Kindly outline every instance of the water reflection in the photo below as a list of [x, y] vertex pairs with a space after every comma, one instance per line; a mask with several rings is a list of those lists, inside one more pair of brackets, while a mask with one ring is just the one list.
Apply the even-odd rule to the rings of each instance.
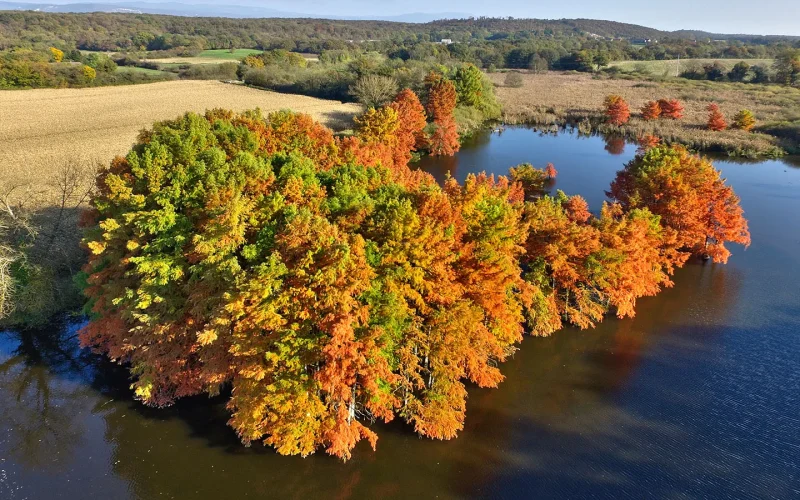
[[39, 469], [63, 469], [71, 459], [72, 452], [81, 440], [85, 430], [80, 414], [81, 400], [94, 393], [91, 387], [72, 378], [77, 374], [82, 374], [87, 365], [86, 358], [75, 352], [73, 329], [59, 328], [54, 330], [32, 332], [6, 333], [3, 339], [4, 347], [11, 347], [0, 363], [0, 418], [7, 437], [2, 447], [12, 457], [27, 467]]
[[604, 136], [605, 145], [604, 149], [611, 155], [621, 155], [625, 153], [626, 141], [624, 137], [612, 135]]

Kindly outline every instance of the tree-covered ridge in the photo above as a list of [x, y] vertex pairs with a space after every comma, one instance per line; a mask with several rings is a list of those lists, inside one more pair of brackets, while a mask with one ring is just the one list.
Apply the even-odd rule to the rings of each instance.
[[[458, 42], [506, 40], [598, 38], [632, 40], [656, 39], [663, 43], [668, 40], [682, 41], [688, 46], [715, 39], [729, 38], [732, 45], [740, 46], [744, 43], [761, 45], [797, 41], [800, 37], [763, 37], [747, 35], [721, 35], [697, 32], [667, 32], [641, 26], [610, 21], [583, 19], [548, 20], [504, 18], [478, 18], [443, 20], [426, 23], [407, 23], [384, 21], [273, 18], [265, 19], [244, 19], [170, 16], [150, 14], [89, 13], [85, 14], [49, 13], [26, 11], [0, 11], [0, 49], [29, 46], [42, 43], [100, 50], [133, 50], [141, 48], [156, 50], [179, 46], [201, 48], [257, 47], [264, 48], [276, 40], [291, 40], [301, 42], [367, 41], [400, 42], [438, 42], [446, 38]], [[307, 48], [317, 52], [325, 47], [315, 45]]]
[[[163, 406], [189, 394], [230, 392], [230, 423], [245, 443], [262, 440], [282, 453], [307, 455], [321, 449], [346, 460], [359, 440], [377, 441], [369, 423], [401, 417], [423, 436], [450, 440], [464, 427], [467, 381], [491, 388], [504, 379], [498, 367], [513, 352], [525, 331], [548, 336], [567, 322], [587, 329], [611, 312], [621, 317], [633, 315], [636, 298], [656, 294], [692, 252], [725, 260], [724, 241], [750, 241], [737, 199], [710, 165], [680, 149], [654, 148], [627, 166], [612, 188], [620, 202], [607, 204], [595, 218], [581, 197], [543, 196], [547, 181], [557, 173], [522, 165], [507, 177], [470, 176], [462, 186], [451, 178], [441, 187], [429, 175], [409, 168], [407, 163], [425, 124], [422, 104], [407, 90], [390, 105], [364, 113], [356, 136], [339, 138], [306, 116], [283, 112], [263, 117], [257, 111], [239, 114], [218, 110], [159, 123], [141, 137], [127, 157], [117, 159], [99, 175], [85, 242], [92, 254], [85, 270], [92, 322], [80, 333], [83, 343], [130, 367], [136, 396], [149, 405]], [[453, 105], [449, 81], [434, 80], [442, 97], [428, 102], [435, 118]], [[694, 202], [693, 212], [671, 212]], [[689, 194], [700, 185], [704, 198]]]

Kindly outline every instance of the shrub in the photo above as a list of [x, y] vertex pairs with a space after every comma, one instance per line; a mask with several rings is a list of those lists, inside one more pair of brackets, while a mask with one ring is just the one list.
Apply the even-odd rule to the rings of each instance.
[[518, 88], [522, 87], [524, 84], [524, 80], [521, 74], [515, 71], [507, 73], [505, 77], [504, 82], [505, 86], [509, 87]]
[[236, 80], [238, 65], [235, 63], [222, 63], [220, 64], [194, 64], [183, 70], [180, 73], [181, 78], [203, 80]]

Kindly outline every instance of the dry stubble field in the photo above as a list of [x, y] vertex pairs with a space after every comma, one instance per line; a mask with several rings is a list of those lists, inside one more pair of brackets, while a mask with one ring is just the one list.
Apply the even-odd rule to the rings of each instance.
[[[731, 151], [741, 147], [764, 152], [776, 147], [777, 140], [770, 135], [732, 130], [712, 132], [705, 129], [708, 117], [707, 104], [717, 102], [730, 123], [735, 113], [744, 108], [754, 112], [759, 123], [800, 120], [800, 89], [770, 85], [722, 83], [702, 81], [678, 80], [656, 82], [652, 81], [613, 79], [596, 79], [588, 74], [580, 74], [549, 72], [545, 74], [523, 74], [523, 86], [518, 88], [504, 86], [505, 73], [496, 73], [489, 75], [497, 86], [496, 90], [504, 111], [505, 120], [512, 123], [557, 124], [569, 119], [596, 118], [602, 114], [604, 97], [613, 93], [623, 96], [630, 104], [632, 119], [623, 131], [632, 135], [655, 134], [670, 141], [681, 142], [700, 149], [723, 149]], [[646, 122], [637, 117], [644, 102], [661, 98], [678, 98], [685, 105], [685, 118], [679, 121], [665, 120]]]
[[140, 130], [151, 126], [153, 122], [177, 117], [188, 111], [202, 112], [208, 109], [218, 107], [239, 111], [258, 107], [265, 112], [286, 109], [309, 114], [332, 128], [347, 127], [352, 116], [360, 111], [360, 106], [296, 95], [288, 95], [211, 81], [175, 81], [141, 85], [76, 89], [56, 89], [0, 91], [0, 182], [38, 182], [46, 180], [66, 162], [106, 163], [115, 156], [125, 154], [130, 148]]

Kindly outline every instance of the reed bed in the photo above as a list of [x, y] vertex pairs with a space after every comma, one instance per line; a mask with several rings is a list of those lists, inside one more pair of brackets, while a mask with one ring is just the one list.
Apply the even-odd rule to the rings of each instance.
[[[652, 81], [600, 78], [587, 74], [548, 72], [544, 74], [523, 74], [523, 86], [515, 88], [503, 86], [504, 74], [489, 75], [497, 86], [497, 93], [504, 110], [504, 120], [508, 123], [527, 123], [539, 125], [563, 125], [568, 123], [606, 132], [614, 131], [633, 137], [651, 134], [659, 136], [671, 142], [680, 142], [697, 149], [747, 156], [773, 156], [790, 149], [792, 145], [774, 136], [757, 132], [749, 133], [738, 130], [713, 132], [706, 129], [708, 114], [706, 108], [711, 101], [718, 104], [730, 123], [735, 113], [744, 108], [754, 111], [759, 125], [793, 122], [800, 120], [800, 89], [768, 85], [708, 82], [679, 79], [663, 81]], [[686, 106], [683, 120], [660, 120], [647, 122], [639, 118], [639, 111], [645, 102], [662, 98], [677, 98]], [[603, 99], [610, 94], [620, 94], [630, 103], [632, 120], [623, 127], [610, 127], [603, 124]]]

